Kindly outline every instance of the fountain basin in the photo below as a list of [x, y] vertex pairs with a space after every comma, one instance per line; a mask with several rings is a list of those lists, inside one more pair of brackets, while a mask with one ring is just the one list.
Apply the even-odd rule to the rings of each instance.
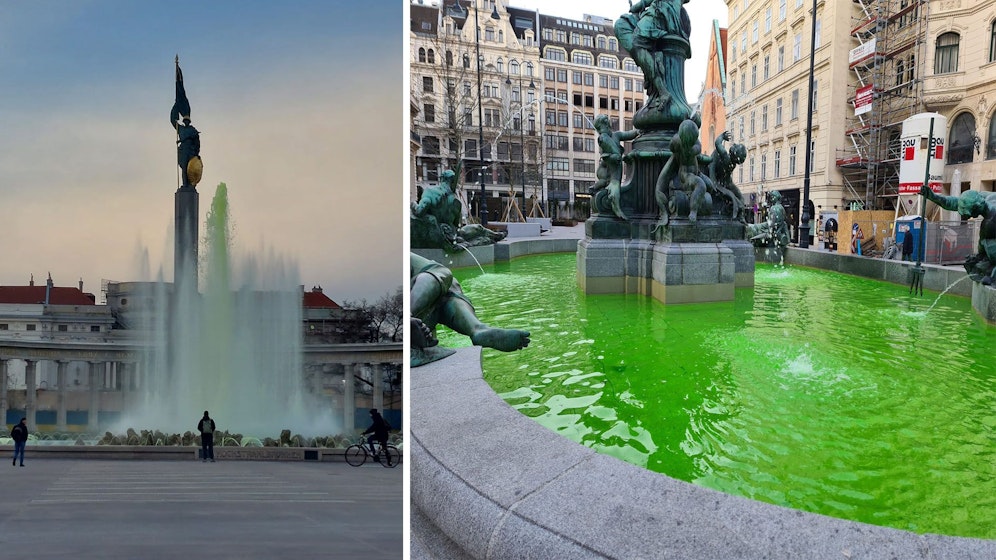
[[655, 473], [581, 446], [543, 427], [506, 404], [482, 378], [479, 348], [460, 348], [454, 356], [413, 370], [410, 388], [412, 449], [410, 454], [412, 518], [426, 521], [430, 526], [413, 526], [413, 550], [433, 550], [436, 558], [523, 558], [527, 557], [604, 558], [887, 558], [950, 560], [996, 556], [996, 541], [915, 533], [803, 512], [718, 492]]
[[[555, 434], [509, 407], [480, 379], [478, 350], [469, 348], [440, 363], [413, 370], [411, 399], [413, 410], [412, 492], [413, 516], [423, 526], [413, 525], [416, 540], [437, 534], [476, 557], [523, 554], [533, 542], [551, 552], [576, 551], [578, 556], [633, 556], [656, 557], [670, 553], [684, 557], [825, 557], [841, 556], [933, 558], [990, 557], [994, 552], [994, 541], [916, 533], [821, 516], [723, 494], [636, 467], [590, 450]], [[787, 262], [809, 261], [833, 270], [845, 270], [871, 277], [903, 276], [892, 281], [902, 285], [906, 264], [805, 250], [789, 249]], [[940, 291], [965, 274], [953, 269], [928, 266], [924, 286]], [[506, 306], [491, 308], [486, 321], [520, 327], [505, 310], [520, 303], [513, 291]], [[545, 492], [547, 487], [581, 473], [576, 488], [563, 494]], [[693, 497], [686, 502], [674, 502], [675, 493], [668, 494], [669, 483], [689, 487]], [[590, 461], [607, 462], [617, 471], [585, 474]], [[961, 282], [950, 292], [966, 294], [968, 282]], [[700, 508], [710, 513], [702, 523], [697, 513]], [[937, 294], [927, 294], [925, 307]], [[511, 270], [499, 265], [503, 275]], [[650, 527], [640, 519], [653, 520]]]

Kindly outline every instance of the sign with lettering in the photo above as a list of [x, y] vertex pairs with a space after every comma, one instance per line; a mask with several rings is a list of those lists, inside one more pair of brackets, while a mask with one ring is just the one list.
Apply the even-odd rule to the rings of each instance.
[[[936, 113], [920, 113], [903, 121], [901, 135], [899, 181], [899, 195], [918, 195], [928, 172], [927, 165], [929, 159], [929, 175], [926, 180], [933, 193], [941, 193], [943, 189], [944, 157], [944, 141], [947, 131], [947, 118]], [[933, 135], [930, 139], [931, 121], [933, 121]]]

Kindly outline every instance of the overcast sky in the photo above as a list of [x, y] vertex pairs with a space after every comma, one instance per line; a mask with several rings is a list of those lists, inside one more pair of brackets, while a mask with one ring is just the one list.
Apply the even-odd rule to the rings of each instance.
[[[705, 72], [713, 20], [719, 20], [720, 26], [725, 28], [728, 23], [728, 9], [725, 0], [690, 0], [685, 6], [692, 23], [691, 43], [693, 58], [686, 63], [685, 70], [686, 98], [691, 102], [697, 101], [705, 76]], [[581, 20], [584, 14], [594, 15], [615, 19], [629, 10], [629, 3], [625, 0], [503, 0], [508, 6], [540, 10], [544, 14], [560, 16]]]
[[138, 247], [147, 246], [153, 266], [164, 262], [171, 278], [173, 198], [177, 185], [175, 134], [168, 117], [174, 98], [174, 55], [179, 54], [195, 126], [200, 130], [205, 175], [199, 185], [202, 235], [204, 215], [219, 182], [227, 182], [237, 251], [272, 249], [299, 263], [302, 284], [321, 285], [333, 300], [374, 299], [402, 284], [404, 271], [402, 233], [406, 172], [402, 40], [407, 27], [400, 2], [325, 0], [216, 0], [212, 1], [52, 0], [36, 1], [0, 0], [0, 259], [0, 285], [26, 285], [31, 274], [41, 282], [50, 271], [57, 285], [74, 286], [82, 276], [87, 291], [98, 293], [101, 279], [136, 280]]

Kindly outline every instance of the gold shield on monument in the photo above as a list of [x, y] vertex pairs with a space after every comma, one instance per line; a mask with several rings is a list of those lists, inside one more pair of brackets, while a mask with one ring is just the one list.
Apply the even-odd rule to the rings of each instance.
[[202, 176], [203, 168], [202, 159], [198, 156], [192, 156], [188, 162], [187, 167], [187, 176], [191, 185], [196, 186], [199, 182]]

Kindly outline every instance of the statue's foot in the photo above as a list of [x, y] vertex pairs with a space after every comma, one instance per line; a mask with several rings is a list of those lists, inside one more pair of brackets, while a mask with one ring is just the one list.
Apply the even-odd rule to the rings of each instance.
[[530, 333], [527, 331], [512, 329], [505, 329], [493, 327], [483, 327], [470, 336], [474, 345], [491, 348], [506, 352], [518, 350], [527, 347], [530, 341]]
[[688, 218], [690, 222], [696, 222], [697, 220], [697, 211], [693, 210], [689, 213], [689, 214]]
[[992, 277], [987, 275], [987, 276], [983, 277], [981, 281], [981, 284], [985, 286], [989, 286], [993, 284], [993, 280]]

